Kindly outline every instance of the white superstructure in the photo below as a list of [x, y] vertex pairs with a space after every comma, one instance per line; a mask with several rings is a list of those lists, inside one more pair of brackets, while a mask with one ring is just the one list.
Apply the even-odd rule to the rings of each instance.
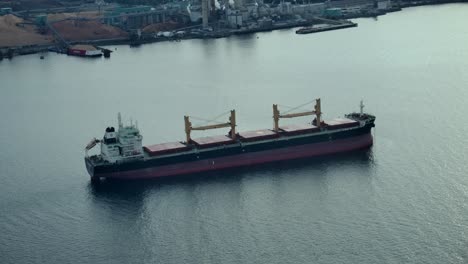
[[118, 129], [116, 132], [114, 127], [107, 127], [104, 136], [102, 140], [97, 140], [95, 139], [87, 145], [86, 150], [92, 149], [98, 142], [101, 146], [101, 151], [100, 158], [105, 161], [110, 163], [114, 163], [122, 161], [126, 161], [132, 159], [142, 159], [143, 157], [142, 136], [139, 131], [137, 124], [132, 124], [125, 126], [122, 124], [120, 112], [118, 118]]

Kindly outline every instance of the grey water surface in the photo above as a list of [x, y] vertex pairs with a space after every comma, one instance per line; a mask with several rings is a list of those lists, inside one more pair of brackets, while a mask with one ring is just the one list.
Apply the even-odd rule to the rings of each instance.
[[[85, 59], [54, 54], [22, 56], [0, 62], [0, 263], [342, 263], [468, 263], [468, 4], [451, 4], [410, 8], [373, 19], [356, 19], [357, 28], [297, 36], [292, 29], [214, 40], [192, 40], [151, 44], [135, 48], [115, 45], [111, 59]], [[365, 110], [376, 115], [375, 144], [370, 150], [330, 157], [260, 166], [169, 180], [126, 183], [112, 182], [96, 187], [91, 186], [83, 161], [84, 147], [92, 137], [101, 137], [106, 126], [115, 126], [117, 112], [121, 112], [125, 121], [137, 120], [146, 144], [184, 139], [183, 114], [210, 118], [231, 109], [237, 109], [238, 130], [271, 128], [271, 104], [278, 103], [281, 107], [298, 105], [321, 96], [325, 120], [358, 110], [359, 101], [364, 98]], [[227, 131], [211, 131], [206, 134], [219, 134]], [[308, 122], [307, 117], [293, 122]]]

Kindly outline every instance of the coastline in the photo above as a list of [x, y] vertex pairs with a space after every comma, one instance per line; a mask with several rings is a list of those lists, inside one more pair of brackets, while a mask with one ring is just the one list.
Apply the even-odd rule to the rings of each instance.
[[[190, 39], [211, 39], [228, 37], [232, 35], [240, 35], [284, 29], [300, 27], [312, 26], [316, 19], [309, 20], [299, 20], [301, 21], [292, 20], [279, 23], [266, 27], [245, 28], [234, 30], [222, 30], [207, 32], [203, 34], [189, 34], [181, 36], [176, 36], [167, 37], [161, 36], [157, 37], [150, 35], [142, 35], [140, 39], [132, 39], [132, 37], [113, 38], [92, 40], [80, 40], [67, 42], [71, 45], [78, 44], [89, 44], [97, 46], [122, 45], [129, 45], [136, 46], [140, 45], [166, 41], [180, 41]], [[16, 56], [33, 54], [49, 52], [66, 53], [65, 50], [57, 48], [57, 43], [51, 43], [47, 44], [37, 44], [17, 46], [0, 46], [0, 62], [4, 59], [10, 59]], [[426, 1], [420, 1], [400, 3], [398, 7], [394, 7], [385, 10], [372, 12], [362, 12], [358, 14], [347, 15], [342, 17], [341, 20], [348, 19], [375, 17], [381, 16], [389, 13], [401, 11], [405, 8], [432, 5], [439, 5], [455, 3], [466, 3], [467, 1], [459, 1], [446, 1], [442, 2]]]

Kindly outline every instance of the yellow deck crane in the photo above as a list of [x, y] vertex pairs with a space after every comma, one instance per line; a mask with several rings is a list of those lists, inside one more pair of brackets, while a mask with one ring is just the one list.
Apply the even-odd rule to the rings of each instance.
[[[278, 104], [273, 104], [273, 112], [274, 126], [273, 130], [276, 132], [279, 132], [279, 119], [282, 118], [290, 118], [299, 117], [303, 116], [316, 115], [316, 126], [319, 127], [321, 126], [321, 114], [322, 116], [321, 107], [321, 99], [319, 98], [315, 100], [316, 103], [313, 111], [308, 111], [296, 113], [286, 114], [281, 114], [278, 108]], [[293, 109], [293, 110], [303, 106], [303, 105], [300, 106]]]
[[216, 129], [220, 128], [229, 127], [231, 128], [229, 137], [230, 136], [234, 141], [236, 138], [236, 129], [235, 131], [236, 123], [236, 119], [235, 110], [231, 110], [230, 113], [229, 121], [225, 123], [216, 124], [212, 125], [198, 126], [194, 127], [190, 121], [190, 117], [188, 116], [184, 116], [185, 129], [186, 137], [186, 142], [189, 143], [192, 141], [191, 138], [191, 131], [198, 130], [203, 130]]

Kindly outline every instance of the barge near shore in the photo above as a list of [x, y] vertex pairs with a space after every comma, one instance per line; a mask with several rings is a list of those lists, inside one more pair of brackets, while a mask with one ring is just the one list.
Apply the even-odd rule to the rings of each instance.
[[80, 44], [82, 45], [75, 45], [68, 47], [67, 52], [68, 55], [84, 57], [101, 57], [103, 54], [101, 50], [96, 47], [92, 45], [86, 45]]
[[357, 27], [358, 25], [359, 24], [349, 21], [346, 22], [341, 24], [331, 25], [333, 24], [323, 24], [306, 27], [296, 30], [296, 34], [305, 34], [316, 33], [320, 32], [327, 31], [342, 29], [346, 28]]
[[[112, 127], [106, 129], [103, 139], [93, 139], [86, 147], [85, 163], [92, 182], [98, 182], [102, 179], [146, 179], [204, 172], [271, 162], [303, 158], [345, 152], [370, 147], [373, 142], [371, 130], [374, 126], [375, 116], [363, 112], [364, 106], [361, 101], [361, 112], [348, 114], [343, 118], [339, 118], [328, 121], [322, 121], [321, 102], [317, 99], [313, 111], [309, 111], [297, 113], [280, 113], [277, 105], [273, 105], [273, 113], [274, 125], [273, 129], [266, 129], [236, 133], [236, 118], [235, 111], [231, 109], [229, 121], [225, 123], [193, 127], [188, 115], [184, 117], [185, 124], [186, 142], [171, 142], [142, 147], [142, 136], [137, 126], [133, 124], [126, 126], [122, 124], [120, 114], [118, 120], [118, 130]], [[230, 128], [229, 134], [225, 135], [192, 139], [191, 132], [195, 130], [202, 130], [215, 129], [225, 127]], [[279, 126], [279, 119], [304, 116], [315, 115], [314, 120], [307, 124], [299, 125]], [[102, 151], [98, 155], [88, 156], [88, 151], [99, 143]]]

